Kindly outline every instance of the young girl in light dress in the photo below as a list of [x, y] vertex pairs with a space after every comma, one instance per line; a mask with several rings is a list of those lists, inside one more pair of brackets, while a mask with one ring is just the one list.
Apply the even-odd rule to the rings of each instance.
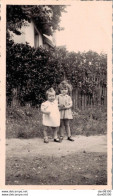
[[42, 123], [44, 126], [43, 134], [44, 136], [44, 143], [48, 143], [49, 142], [48, 137], [48, 136], [47, 132], [49, 127], [51, 127], [53, 131], [54, 137], [54, 142], [60, 142], [60, 141], [57, 135], [58, 128], [60, 125], [60, 115], [58, 105], [58, 103], [56, 99], [56, 95], [54, 90], [55, 89], [51, 88], [46, 91], [47, 101], [41, 104], [41, 111], [43, 114], [43, 118]]
[[60, 135], [60, 140], [63, 140], [64, 133], [63, 132], [63, 127], [64, 127], [68, 137], [67, 136], [67, 140], [72, 141], [74, 141], [74, 139], [72, 139], [71, 134], [70, 128], [70, 124], [69, 124], [71, 119], [73, 119], [72, 112], [71, 107], [72, 109], [72, 101], [71, 96], [67, 95], [72, 91], [72, 88], [70, 84], [69, 84], [65, 81], [64, 81], [60, 83], [59, 88], [61, 94], [60, 94], [57, 96], [58, 104], [60, 112], [60, 125], [59, 129]]

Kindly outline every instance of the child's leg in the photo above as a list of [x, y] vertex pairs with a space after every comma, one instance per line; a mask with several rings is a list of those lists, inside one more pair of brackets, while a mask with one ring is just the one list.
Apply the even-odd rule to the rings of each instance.
[[43, 132], [44, 138], [44, 142], [47, 143], [48, 143], [48, 138], [47, 131], [48, 127], [44, 126]]
[[70, 125], [69, 124], [69, 119], [65, 119], [64, 121], [66, 132], [68, 136], [68, 140], [70, 141], [74, 141], [71, 137]]
[[56, 142], [60, 142], [60, 141], [57, 134], [58, 130], [58, 128], [56, 127], [52, 127], [54, 140]]
[[71, 135], [70, 127], [69, 123], [69, 119], [64, 119], [64, 124], [66, 132], [69, 138]]
[[64, 135], [63, 129], [64, 125], [64, 120], [62, 119], [60, 120], [60, 124], [59, 131], [60, 137], [63, 137]]
[[53, 132], [53, 136], [55, 140], [58, 136], [57, 135], [57, 130], [59, 130], [55, 127], [52, 127]]

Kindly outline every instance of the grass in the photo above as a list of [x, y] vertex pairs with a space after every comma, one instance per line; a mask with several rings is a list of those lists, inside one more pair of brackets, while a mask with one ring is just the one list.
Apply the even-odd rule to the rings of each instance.
[[[21, 153], [14, 153], [17, 149], [11, 149], [11, 157], [7, 150], [6, 163], [6, 184], [9, 185], [107, 185], [107, 156], [106, 152], [87, 152], [85, 151], [81, 152], [71, 153], [67, 155], [64, 154], [58, 157], [56, 155], [56, 151], [53, 156], [44, 154], [41, 152], [38, 156], [34, 155], [29, 151], [21, 157]], [[41, 122], [42, 120], [42, 115], [39, 108], [16, 107], [10, 108], [8, 107], [6, 112], [7, 116], [6, 125], [6, 134], [7, 138], [26, 138], [43, 137], [43, 127]], [[95, 135], [106, 134], [107, 128], [107, 115], [105, 107], [97, 107], [93, 108], [88, 108], [81, 111], [77, 110], [78, 116], [74, 112], [74, 117], [70, 124], [72, 135], [87, 135], [85, 136]], [[50, 129], [49, 133], [50, 137], [52, 133]], [[6, 147], [9, 149], [9, 146]]]
[[[26, 138], [43, 137], [43, 126], [41, 122], [42, 122], [42, 115], [40, 111], [41, 110], [37, 108], [19, 107], [14, 107], [12, 108], [8, 107], [6, 112], [7, 116], [6, 125], [6, 137], [9, 138]], [[70, 124], [72, 135], [83, 135], [87, 136], [94, 135], [106, 134], [107, 130], [107, 115], [106, 108], [104, 107], [97, 107], [93, 108], [86, 108], [85, 110], [81, 111], [79, 110], [77, 111], [78, 115], [74, 114], [73, 120], [70, 121]], [[49, 134], [50, 136], [52, 133], [50, 129]]]

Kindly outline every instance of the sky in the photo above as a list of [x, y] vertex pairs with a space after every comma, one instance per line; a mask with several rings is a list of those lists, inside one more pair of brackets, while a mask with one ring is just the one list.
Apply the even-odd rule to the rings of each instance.
[[59, 32], [58, 30], [56, 33], [56, 45], [58, 46], [65, 45], [68, 50], [77, 52], [78, 51], [85, 51], [92, 50], [98, 52], [107, 52], [108, 48], [110, 47], [111, 41], [112, 32], [111, 31], [111, 17], [112, 13], [111, 9], [112, 7], [110, 1], [109, 3], [104, 1], [98, 2], [100, 1], [94, 2], [95, 1], [85, 2], [81, 2], [79, 1], [70, 6], [67, 7], [67, 13], [62, 14], [60, 26], [65, 28], [65, 30]]

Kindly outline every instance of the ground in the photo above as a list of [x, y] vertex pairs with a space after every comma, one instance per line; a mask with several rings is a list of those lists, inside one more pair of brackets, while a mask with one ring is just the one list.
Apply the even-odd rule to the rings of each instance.
[[6, 162], [6, 184], [9, 185], [69, 185], [106, 185], [107, 183], [107, 135], [89, 136], [90, 137], [77, 135], [78, 136], [74, 136], [75, 141], [73, 142], [67, 141], [66, 136], [62, 143], [55, 143], [51, 137], [49, 144], [43, 143], [43, 139], [39, 138], [21, 139], [17, 138], [7, 139], [6, 144], [7, 161]]

